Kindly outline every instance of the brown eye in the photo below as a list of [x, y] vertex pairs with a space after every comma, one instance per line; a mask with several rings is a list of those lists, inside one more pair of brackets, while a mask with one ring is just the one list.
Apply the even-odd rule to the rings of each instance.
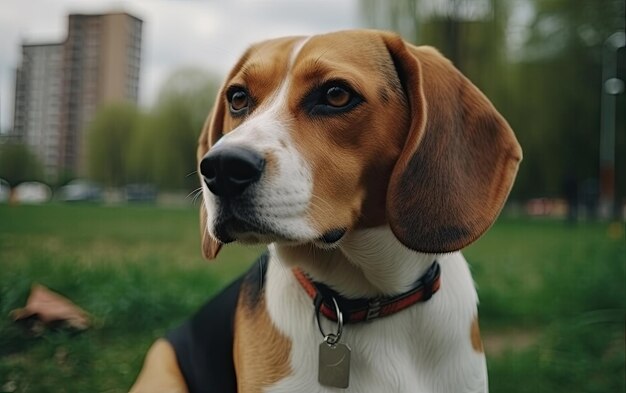
[[339, 108], [346, 106], [350, 102], [351, 98], [351, 94], [346, 90], [338, 86], [334, 86], [329, 88], [326, 92], [326, 102], [331, 106]]
[[240, 112], [248, 107], [248, 100], [249, 102], [248, 96], [245, 91], [240, 90], [233, 93], [230, 98], [230, 108], [232, 112]]
[[365, 102], [364, 98], [345, 81], [341, 80], [331, 80], [314, 87], [302, 98], [301, 105], [312, 117], [325, 116], [330, 116], [346, 114]]

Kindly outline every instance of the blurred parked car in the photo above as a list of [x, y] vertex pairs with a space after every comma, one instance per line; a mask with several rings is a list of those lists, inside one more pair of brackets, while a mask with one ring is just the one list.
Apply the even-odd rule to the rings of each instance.
[[0, 179], [0, 203], [6, 202], [9, 200], [10, 192], [10, 187], [9, 183], [5, 180], [4, 179]]
[[560, 217], [566, 217], [568, 209], [567, 203], [564, 199], [554, 198], [534, 198], [526, 201], [525, 207], [526, 215], [539, 217], [541, 216]]
[[46, 202], [50, 200], [52, 193], [50, 187], [45, 184], [38, 182], [24, 182], [15, 187], [15, 201], [19, 203], [37, 204]]
[[155, 202], [158, 194], [156, 186], [152, 184], [144, 183], [137, 183], [135, 184], [129, 184], [124, 187], [124, 192], [125, 198], [127, 202]]
[[102, 189], [97, 185], [89, 181], [81, 179], [77, 179], [71, 181], [66, 185], [59, 189], [60, 199], [67, 202], [94, 201], [102, 201]]

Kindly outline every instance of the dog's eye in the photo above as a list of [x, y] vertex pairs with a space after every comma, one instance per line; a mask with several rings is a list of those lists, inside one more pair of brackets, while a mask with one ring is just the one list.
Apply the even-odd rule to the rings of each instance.
[[337, 80], [325, 83], [320, 86], [313, 89], [303, 98], [301, 105], [313, 116], [328, 116], [348, 113], [364, 101], [364, 99], [350, 87], [348, 83], [342, 80]]
[[247, 94], [243, 91], [239, 91], [235, 93], [234, 93], [230, 100], [232, 110], [235, 111], [239, 111], [246, 108], [248, 105], [248, 98]]
[[341, 87], [335, 86], [329, 88], [326, 92], [325, 98], [327, 103], [331, 106], [336, 108], [340, 108], [346, 106], [350, 101], [351, 97], [351, 93]]
[[227, 94], [227, 98], [229, 102], [230, 108], [230, 112], [234, 115], [240, 115], [244, 114], [247, 110], [249, 106], [249, 96], [244, 88], [236, 86], [228, 90]]

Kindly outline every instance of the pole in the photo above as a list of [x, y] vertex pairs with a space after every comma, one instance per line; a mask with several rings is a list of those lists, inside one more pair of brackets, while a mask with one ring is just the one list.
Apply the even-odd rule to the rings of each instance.
[[600, 141], [600, 188], [599, 213], [601, 218], [609, 219], [615, 214], [615, 141], [616, 95], [621, 93], [624, 84], [617, 78], [617, 56], [618, 50], [626, 45], [626, 35], [622, 30], [614, 33], [605, 40], [603, 50], [603, 59], [601, 89], [601, 118]]

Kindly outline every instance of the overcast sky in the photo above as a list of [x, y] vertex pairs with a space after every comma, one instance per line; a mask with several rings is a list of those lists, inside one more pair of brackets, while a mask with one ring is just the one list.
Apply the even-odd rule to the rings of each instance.
[[131, 0], [122, 1], [68, 0], [2, 0], [0, 15], [0, 102], [0, 131], [12, 127], [15, 70], [20, 60], [21, 42], [61, 42], [67, 33], [67, 14], [72, 13], [96, 13], [122, 9], [144, 20], [142, 56], [142, 70], [140, 84], [140, 104], [145, 107], [150, 105], [165, 78], [176, 69], [189, 66], [205, 68], [221, 76], [225, 74], [229, 68], [250, 43], [267, 38], [286, 35], [310, 34], [362, 26], [359, 9], [358, 0]]

